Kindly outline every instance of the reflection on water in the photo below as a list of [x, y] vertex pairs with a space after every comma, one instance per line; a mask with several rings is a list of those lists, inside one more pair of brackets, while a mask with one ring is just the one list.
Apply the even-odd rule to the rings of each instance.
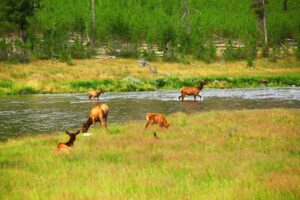
[[[300, 88], [285, 88], [283, 89], [242, 89], [220, 90], [205, 90], [202, 94], [204, 100], [194, 102], [192, 97], [186, 97], [187, 101], [181, 102], [178, 101], [178, 91], [133, 92], [125, 93], [105, 93], [100, 99], [101, 103], [105, 103], [110, 107], [109, 119], [109, 123], [118, 122], [125, 122], [131, 120], [144, 120], [146, 112], [157, 112], [167, 114], [175, 112], [183, 112], [187, 113], [214, 110], [226, 110], [272, 108], [280, 107], [300, 109]], [[71, 129], [78, 128], [86, 117], [90, 109], [97, 101], [89, 101], [86, 94], [60, 94], [58, 95], [42, 95], [20, 96], [4, 96], [0, 97], [0, 140], [4, 140], [5, 138], [19, 135], [39, 133], [50, 133], [67, 129]]]

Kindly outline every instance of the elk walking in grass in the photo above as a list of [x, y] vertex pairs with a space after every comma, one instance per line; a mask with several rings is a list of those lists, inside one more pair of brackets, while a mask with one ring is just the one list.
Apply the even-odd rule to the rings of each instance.
[[70, 153], [75, 140], [76, 140], [76, 136], [80, 133], [80, 130], [79, 130], [74, 133], [68, 132], [70, 131], [65, 131], [68, 136], [69, 134], [69, 138], [70, 137], [68, 141], [64, 143], [59, 143], [56, 148], [56, 152], [63, 152]]
[[89, 91], [88, 93], [88, 97], [89, 99], [93, 98], [95, 101], [96, 98], [99, 99], [99, 96], [105, 92], [101, 89], [102, 90], [93, 91]]
[[168, 129], [169, 125], [170, 125], [167, 121], [165, 116], [161, 114], [155, 113], [147, 113], [146, 116], [147, 124], [146, 122], [145, 128], [147, 128], [150, 123], [150, 125], [157, 124], [158, 124], [159, 127]]
[[109, 109], [107, 105], [105, 104], [99, 104], [95, 106], [91, 109], [91, 110], [89, 115], [87, 119], [83, 124], [81, 129], [83, 133], [86, 133], [91, 125], [94, 124], [94, 127], [96, 122], [99, 122], [101, 127], [105, 127], [103, 128], [107, 129], [107, 122]]
[[201, 101], [201, 96], [199, 95], [200, 91], [204, 88], [202, 87], [207, 84], [206, 82], [202, 81], [201, 81], [198, 87], [183, 87], [180, 91], [181, 95], [178, 98], [182, 100], [183, 101], [185, 96], [192, 96], [193, 94], [194, 98], [194, 101], [196, 101], [196, 97], [199, 96]]

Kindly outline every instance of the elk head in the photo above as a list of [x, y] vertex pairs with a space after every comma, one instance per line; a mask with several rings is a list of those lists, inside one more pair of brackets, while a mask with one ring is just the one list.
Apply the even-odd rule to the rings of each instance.
[[87, 122], [83, 122], [81, 129], [82, 133], [86, 133], [88, 131], [89, 127], [88, 123]]

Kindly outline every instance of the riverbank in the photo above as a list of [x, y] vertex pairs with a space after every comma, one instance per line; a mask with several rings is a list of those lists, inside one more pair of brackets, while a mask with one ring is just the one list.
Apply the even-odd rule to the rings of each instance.
[[[299, 199], [300, 170], [299, 148], [300, 122], [300, 111], [288, 109], [271, 109], [267, 110], [251, 110], [223, 112], [214, 111], [188, 115], [181, 113], [175, 113], [167, 117], [171, 125], [169, 130], [161, 130], [153, 126], [147, 130], [143, 129], [144, 121], [135, 121], [125, 124], [110, 124], [108, 131], [92, 129], [88, 132], [98, 133], [86, 138], [80, 134], [76, 141], [71, 155], [57, 154], [54, 151], [56, 144], [67, 140], [67, 134], [36, 136], [26, 136], [19, 139], [12, 139], [0, 144], [0, 195], [1, 199], [62, 199], [143, 199], [147, 198], [160, 199], [167, 197], [171, 199], [195, 198], [209, 199]], [[157, 133], [160, 139], [154, 141], [153, 130]]]
[[275, 63], [265, 59], [259, 59], [255, 61], [255, 67], [249, 68], [246, 63], [241, 61], [233, 62], [205, 64], [199, 61], [192, 61], [188, 64], [180, 63], [173, 63], [157, 62], [150, 64], [157, 67], [158, 73], [151, 72], [148, 68], [138, 66], [137, 60], [131, 59], [100, 59], [78, 60], [73, 61], [73, 66], [69, 66], [64, 63], [42, 60], [34, 61], [28, 64], [0, 64], [0, 94], [14, 95], [21, 94], [52, 93], [69, 93], [86, 92], [91, 89], [103, 89], [107, 91], [147, 91], [163, 89], [178, 89], [183, 86], [193, 86], [198, 84], [199, 80], [204, 80], [208, 81], [207, 88], [234, 88], [257, 87], [265, 86], [274, 87], [300, 86], [300, 62], [293, 58], [279, 60]]

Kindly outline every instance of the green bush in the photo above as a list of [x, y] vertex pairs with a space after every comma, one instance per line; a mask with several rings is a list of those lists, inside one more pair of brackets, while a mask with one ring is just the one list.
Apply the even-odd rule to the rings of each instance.
[[276, 45], [272, 45], [274, 46], [270, 49], [269, 54], [269, 60], [272, 62], [276, 62], [277, 60], [277, 58], [280, 54], [280, 47], [279, 49]]
[[269, 57], [269, 52], [270, 54], [269, 49], [269, 45], [268, 44], [264, 44], [262, 47], [262, 56], [265, 58]]
[[298, 41], [297, 44], [296, 56], [299, 61], [300, 59], [300, 41]]
[[197, 41], [194, 46], [193, 49], [193, 55], [195, 59], [198, 59], [203, 61], [207, 63], [210, 63], [214, 61], [216, 57], [216, 49], [212, 42], [206, 43], [201, 42], [203, 41]]
[[247, 57], [247, 53], [246, 52], [245, 47], [235, 47], [230, 39], [226, 45], [226, 47], [223, 52], [223, 58], [226, 60], [230, 61], [237, 60], [241, 60], [246, 58]]
[[13, 82], [11, 81], [0, 81], [0, 88], [11, 88], [13, 86]]
[[108, 48], [108, 54], [111, 55], [112, 55], [123, 58], [138, 58], [140, 55], [140, 53], [138, 49], [132, 48], [118, 50], [110, 48], [109, 50]]
[[248, 66], [251, 67], [255, 66], [254, 65], [254, 59], [256, 58], [257, 54], [256, 41], [253, 39], [251, 39], [246, 42], [244, 50], [245, 50], [246, 61]]
[[25, 86], [27, 87], [23, 87], [17, 90], [16, 93], [20, 95], [36, 94], [40, 93], [39, 92], [39, 91], [31, 87]]
[[26, 63], [31, 61], [29, 52], [26, 48], [26, 46], [22, 41], [18, 40], [8, 41], [4, 39], [0, 39], [0, 61], [10, 62], [17, 63]]
[[157, 58], [156, 54], [154, 50], [144, 50], [142, 54], [143, 54], [143, 58], [148, 61], [156, 61], [157, 59]]

